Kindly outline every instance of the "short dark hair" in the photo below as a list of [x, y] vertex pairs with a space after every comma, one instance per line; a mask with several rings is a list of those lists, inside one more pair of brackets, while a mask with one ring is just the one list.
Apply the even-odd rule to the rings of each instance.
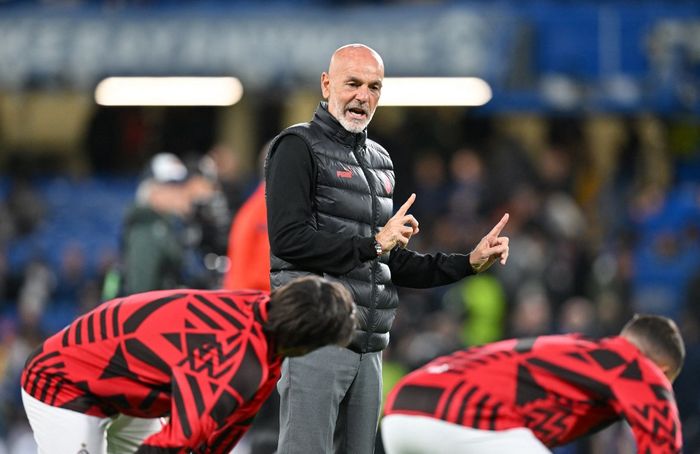
[[292, 348], [313, 349], [332, 344], [347, 346], [351, 341], [356, 325], [352, 295], [342, 284], [333, 282], [317, 276], [308, 276], [296, 279], [272, 292], [270, 299], [267, 322], [264, 328], [274, 339], [279, 347], [287, 349]]
[[668, 366], [672, 368], [675, 372], [679, 372], [682, 368], [685, 357], [685, 348], [683, 339], [677, 326], [674, 321], [666, 317], [655, 315], [637, 314], [622, 328], [622, 334], [631, 336], [638, 340], [641, 345], [638, 346], [642, 352], [656, 363], [663, 362], [669, 362]]

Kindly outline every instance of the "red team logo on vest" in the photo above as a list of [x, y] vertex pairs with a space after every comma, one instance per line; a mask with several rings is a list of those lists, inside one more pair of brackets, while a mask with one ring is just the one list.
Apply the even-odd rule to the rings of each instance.
[[336, 172], [336, 176], [340, 178], [351, 179], [353, 175], [352, 170], [348, 168], [347, 168], [343, 170], [339, 170]]
[[392, 193], [393, 187], [393, 183], [389, 175], [385, 172], [380, 172], [379, 174], [382, 181], [384, 185], [387, 195]]

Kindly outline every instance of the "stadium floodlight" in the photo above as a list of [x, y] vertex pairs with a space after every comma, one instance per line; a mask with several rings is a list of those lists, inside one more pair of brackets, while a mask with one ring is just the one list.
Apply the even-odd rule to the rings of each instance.
[[108, 77], [100, 82], [95, 89], [95, 99], [98, 104], [108, 106], [231, 106], [241, 99], [243, 92], [242, 84], [237, 78], [231, 77]]
[[492, 99], [492, 90], [488, 83], [482, 79], [474, 77], [388, 77], [383, 80], [382, 94], [379, 102], [379, 106], [482, 106]]

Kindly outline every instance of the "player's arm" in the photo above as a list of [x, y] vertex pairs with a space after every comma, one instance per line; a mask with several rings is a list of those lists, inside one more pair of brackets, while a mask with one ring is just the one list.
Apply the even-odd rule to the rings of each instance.
[[220, 434], [236, 432], [237, 415], [236, 410], [246, 404], [255, 394], [261, 382], [263, 369], [251, 343], [240, 336], [235, 341], [225, 345], [205, 346], [196, 350], [173, 369], [172, 382], [172, 405], [169, 423], [163, 426], [161, 431], [147, 438], [137, 452], [138, 454], [203, 452], [212, 453], [226, 452], [240, 437], [221, 437]]
[[638, 453], [643, 454], [651, 453], [658, 454], [670, 453], [674, 454], [681, 453], [682, 443], [681, 425], [677, 407], [672, 391], [664, 386], [640, 382], [632, 382], [624, 379], [613, 386], [613, 390], [615, 394], [617, 410], [622, 414], [630, 425], [636, 441]]
[[219, 428], [212, 433], [205, 444], [201, 449], [201, 453], [214, 454], [227, 454], [231, 452], [233, 448], [247, 431], [252, 423], [252, 418], [248, 421], [239, 421], [239, 417], [230, 419], [230, 423]]
[[[213, 410], [222, 416], [228, 415], [227, 419], [217, 426], [209, 436], [202, 452], [217, 454], [228, 454], [249, 428], [253, 420], [237, 413], [224, 401], [221, 406]], [[248, 403], [256, 394], [263, 380], [264, 359], [254, 350], [252, 344], [249, 344], [241, 364], [236, 372], [227, 380], [234, 393], [240, 395], [242, 400], [235, 405], [236, 408]]]

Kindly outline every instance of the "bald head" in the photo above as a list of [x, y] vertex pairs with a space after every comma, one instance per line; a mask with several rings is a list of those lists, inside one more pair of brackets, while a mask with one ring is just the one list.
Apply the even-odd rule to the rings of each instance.
[[328, 110], [340, 123], [347, 130], [354, 133], [362, 132], [371, 120], [380, 97], [384, 71], [383, 61], [378, 53], [367, 46], [360, 44], [350, 44], [341, 47], [335, 51], [331, 59], [328, 71], [321, 74], [321, 86], [323, 97], [328, 100]]
[[350, 60], [367, 59], [370, 64], [374, 64], [381, 67], [382, 75], [383, 76], [384, 65], [381, 56], [373, 49], [363, 44], [356, 43], [354, 44], [347, 44], [337, 49], [333, 54], [331, 58], [328, 73], [331, 74], [340, 69]]

